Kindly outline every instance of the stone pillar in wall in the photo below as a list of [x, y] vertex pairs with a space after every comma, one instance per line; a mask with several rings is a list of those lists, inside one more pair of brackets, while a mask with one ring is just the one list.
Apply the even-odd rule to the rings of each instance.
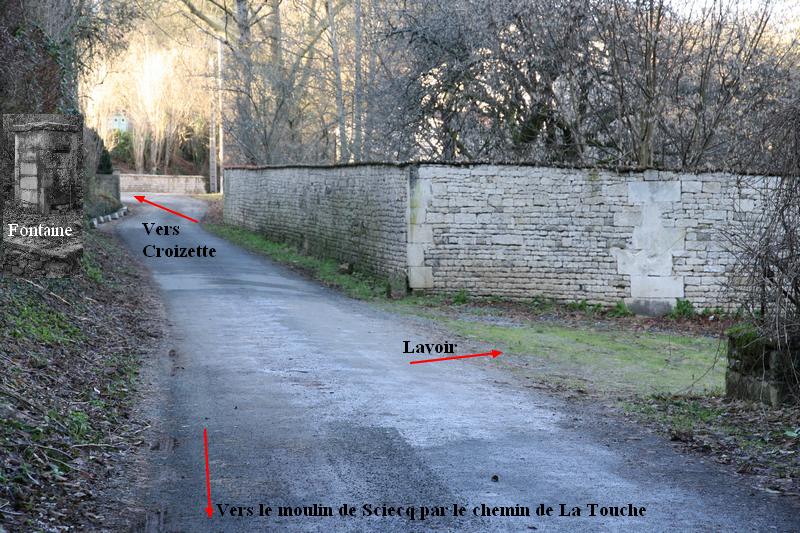
[[407, 215], [408, 224], [407, 231], [407, 274], [409, 288], [413, 290], [425, 290], [434, 288], [432, 267], [425, 265], [425, 253], [433, 244], [432, 226], [427, 222], [427, 211], [433, 194], [431, 175], [429, 169], [412, 166], [409, 170], [408, 210]]
[[673, 268], [674, 253], [682, 251], [685, 247], [685, 229], [670, 226], [661, 213], [671, 204], [681, 200], [681, 181], [654, 181], [644, 180], [628, 182], [628, 200], [635, 208], [630, 211], [620, 213], [615, 219], [615, 225], [634, 227], [631, 242], [626, 249], [612, 248], [611, 253], [615, 256], [619, 273], [629, 275], [631, 296], [625, 302], [637, 314], [659, 315], [670, 311], [678, 298], [684, 298], [684, 277], [675, 275]]

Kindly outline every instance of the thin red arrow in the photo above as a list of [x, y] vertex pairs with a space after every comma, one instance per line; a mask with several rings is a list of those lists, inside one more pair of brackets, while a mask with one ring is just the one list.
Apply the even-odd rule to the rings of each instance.
[[141, 203], [146, 203], [166, 211], [183, 218], [195, 223], [199, 221], [195, 219], [181, 213], [173, 210], [161, 205], [146, 199], [144, 195], [136, 195], [133, 197]]
[[497, 350], [492, 350], [491, 352], [463, 355], [446, 357], [430, 359], [410, 361], [409, 364], [417, 364], [443, 361], [469, 358], [490, 356], [494, 359], [503, 353]]
[[212, 518], [213, 513], [213, 509], [211, 500], [210, 483], [210, 474], [208, 452], [208, 445], [207, 430], [208, 429], [204, 428], [203, 435], [204, 442], [205, 462], [206, 485], [207, 497], [207, 507], [204, 509], [209, 518]]

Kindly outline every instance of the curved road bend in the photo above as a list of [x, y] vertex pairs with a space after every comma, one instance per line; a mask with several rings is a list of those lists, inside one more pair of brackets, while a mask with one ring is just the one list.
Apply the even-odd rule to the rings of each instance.
[[[698, 458], [676, 453], [668, 443], [623, 423], [618, 426], [605, 425], [548, 396], [518, 387], [489, 360], [413, 365], [401, 354], [403, 341], [430, 342], [447, 340], [433, 337], [422, 322], [384, 312], [368, 304], [349, 299], [203, 231], [202, 227], [127, 198], [133, 214], [120, 221], [115, 229], [130, 249], [151, 271], [162, 293], [170, 323], [170, 346], [175, 347], [161, 381], [165, 399], [158, 414], [165, 436], [151, 460], [147, 503], [163, 512], [148, 515], [147, 530], [176, 532], [229, 531], [584, 531], [788, 531], [800, 529], [799, 511], [782, 498], [752, 490], [746, 481]], [[207, 519], [202, 429], [208, 427], [212, 497], [215, 504], [284, 506], [339, 505], [466, 505], [466, 517], [409, 522], [407, 518], [221, 518], [216, 507], [213, 520]], [[647, 508], [645, 518], [473, 518], [472, 508], [483, 503], [489, 506], [539, 505], [632, 504]], [[141, 251], [146, 244], [216, 247], [215, 259], [145, 259]], [[148, 198], [199, 219], [206, 205], [196, 199], [150, 194]], [[142, 222], [181, 226], [178, 237], [146, 236]]]

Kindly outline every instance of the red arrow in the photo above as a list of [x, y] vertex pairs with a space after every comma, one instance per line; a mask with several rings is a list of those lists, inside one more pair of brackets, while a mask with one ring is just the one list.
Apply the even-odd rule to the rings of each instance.
[[207, 430], [208, 429], [204, 428], [203, 435], [204, 442], [205, 462], [206, 485], [207, 497], [207, 507], [204, 509], [209, 518], [212, 518], [213, 513], [213, 509], [211, 500], [210, 483], [210, 475], [208, 453], [208, 445]]
[[409, 365], [410, 364], [417, 364], [435, 362], [451, 360], [471, 358], [478, 357], [490, 356], [494, 359], [503, 353], [497, 350], [492, 350], [491, 352], [463, 355], [431, 359], [420, 360], [410, 361]]
[[145, 203], [149, 204], [166, 211], [183, 218], [195, 223], [199, 221], [195, 219], [188, 216], [146, 199], [144, 195], [136, 195], [133, 197], [141, 203]]

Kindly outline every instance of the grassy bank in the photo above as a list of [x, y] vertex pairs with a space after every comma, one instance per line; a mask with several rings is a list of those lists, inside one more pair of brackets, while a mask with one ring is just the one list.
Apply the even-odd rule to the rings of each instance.
[[93, 530], [113, 523], [100, 504], [110, 472], [119, 471], [129, 451], [137, 425], [130, 417], [140, 355], [160, 328], [152, 324], [141, 276], [129, 267], [128, 256], [113, 240], [96, 232], [86, 232], [82, 272], [67, 279], [26, 280], [17, 278], [0, 278], [0, 530], [19, 531]]
[[737, 401], [714, 395], [654, 395], [648, 397], [632, 398], [621, 403], [622, 408], [627, 415], [639, 423], [643, 422], [668, 438], [679, 446], [707, 456], [717, 463], [729, 465], [738, 473], [752, 476], [754, 486], [766, 492], [800, 496], [800, 406], [769, 407], [758, 403]]

